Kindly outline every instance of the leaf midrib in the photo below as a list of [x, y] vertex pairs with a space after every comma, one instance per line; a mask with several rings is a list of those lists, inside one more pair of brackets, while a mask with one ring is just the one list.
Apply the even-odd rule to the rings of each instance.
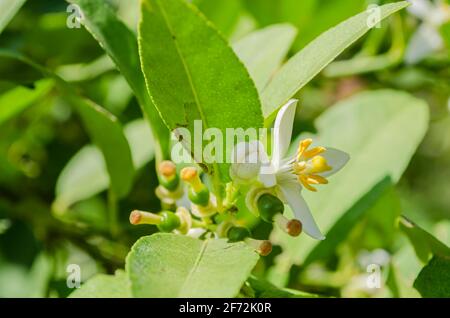
[[[185, 59], [178, 44], [176, 40], [173, 40], [173, 42], [186, 74], [188, 79], [189, 85], [191, 89], [193, 96], [195, 100], [196, 107], [205, 126], [205, 130], [209, 128], [209, 125], [207, 121], [204, 113], [200, 105], [201, 105], [195, 86], [192, 80], [192, 76], [189, 68], [185, 61]], [[175, 36], [175, 33], [172, 28], [165, 9], [160, 0], [156, 0], [161, 10], [162, 16], [167, 27], [171, 35]], [[215, 188], [218, 189], [220, 183], [219, 168], [216, 162], [211, 165], [213, 165], [214, 173], [212, 174], [215, 181]]]

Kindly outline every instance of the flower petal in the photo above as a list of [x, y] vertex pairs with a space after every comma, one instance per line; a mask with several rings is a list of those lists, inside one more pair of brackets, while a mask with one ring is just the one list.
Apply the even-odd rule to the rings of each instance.
[[443, 40], [441, 36], [437, 30], [433, 27], [425, 23], [423, 23], [412, 36], [407, 47], [405, 55], [405, 62], [408, 64], [415, 64], [419, 62], [423, 59], [428, 56], [432, 53], [442, 48], [444, 44]]
[[306, 203], [301, 194], [301, 187], [299, 183], [293, 182], [286, 183], [280, 184], [280, 189], [282, 194], [287, 202], [291, 208], [296, 218], [302, 222], [304, 232], [310, 236], [318, 240], [323, 240], [325, 238], [318, 227]]
[[327, 147], [325, 152], [320, 156], [323, 156], [326, 160], [328, 165], [331, 166], [332, 170], [321, 173], [320, 172], [320, 176], [327, 177], [334, 174], [343, 168], [348, 161], [349, 161], [350, 157], [348, 154], [340, 150], [332, 148]]
[[269, 159], [264, 147], [261, 143], [260, 145], [259, 152], [259, 159], [261, 163], [261, 165], [259, 173], [259, 179], [264, 185], [266, 188], [272, 187], [276, 185], [276, 171]]
[[260, 142], [255, 140], [250, 142], [241, 142], [237, 144], [233, 150], [232, 155], [232, 163], [230, 169], [230, 177], [235, 181], [241, 183], [246, 183], [251, 181], [258, 176], [260, 170], [261, 162], [259, 158], [262, 145]]
[[433, 9], [432, 3], [428, 0], [411, 0], [410, 2], [411, 4], [407, 9], [408, 12], [422, 20], [426, 20], [428, 15]]
[[272, 154], [272, 162], [275, 169], [278, 169], [282, 159], [286, 153], [289, 147], [291, 141], [293, 125], [295, 116], [296, 107], [298, 100], [294, 99], [291, 99], [281, 108], [277, 115], [274, 127], [273, 149]]

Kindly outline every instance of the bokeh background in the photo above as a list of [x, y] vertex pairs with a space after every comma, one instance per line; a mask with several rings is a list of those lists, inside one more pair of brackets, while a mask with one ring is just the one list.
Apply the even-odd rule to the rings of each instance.
[[[44, 82], [41, 74], [18, 63], [0, 59], [0, 297], [65, 297], [72, 291], [66, 286], [67, 264], [80, 264], [83, 282], [98, 272], [112, 273], [115, 269], [123, 267], [125, 255], [136, 239], [155, 230], [148, 227], [131, 227], [128, 223], [129, 212], [136, 208], [157, 212], [160, 204], [153, 192], [158, 183], [150, 134], [131, 90], [99, 45], [84, 28], [67, 28], [67, 2], [60, 0], [29, 0], [0, 35], [0, 48], [18, 51], [52, 70], [75, 85], [81, 93], [116, 115], [125, 127], [127, 136], [135, 141], [134, 147], [140, 149], [139, 168], [130, 194], [119, 202], [120, 237], [112, 237], [109, 230], [108, 217], [107, 175], [99, 153], [92, 146], [80, 119], [64, 98]], [[351, 61], [343, 67], [330, 68], [318, 76], [298, 94], [303, 110], [297, 114], [295, 133], [314, 132], [314, 119], [335, 103], [362, 91], [384, 88], [404, 90], [426, 101], [430, 109], [430, 125], [426, 136], [394, 192], [403, 207], [401, 212], [449, 246], [450, 239], [450, 30], [448, 1], [437, 1], [423, 11], [403, 10], [356, 43], [338, 59]], [[383, 220], [370, 213], [354, 227], [349, 236], [328, 260], [305, 268], [294, 266], [288, 269], [289, 277], [282, 282], [285, 286], [332, 296], [393, 297], [419, 295], [410, 285], [420, 265], [412, 260], [414, 252], [404, 236], [383, 231]], [[289, 53], [294, 54], [322, 32], [351, 16], [365, 10], [370, 5], [390, 2], [361, 0], [196, 0], [196, 4], [232, 44], [252, 31], [275, 23], [290, 23], [298, 29], [298, 35]], [[64, 172], [75, 157], [84, 157], [78, 177], [92, 179], [91, 188], [73, 189], [70, 207], [61, 212], [58, 206], [58, 187], [64, 187]], [[397, 266], [403, 285], [394, 287], [389, 284], [390, 276], [383, 278], [385, 287], [375, 291], [364, 288], [365, 265], [375, 259], [389, 267]], [[111, 4], [131, 29], [135, 30], [138, 19], [138, 0], [110, 0]], [[279, 279], [269, 270], [281, 248], [275, 246], [273, 254], [258, 265], [254, 273], [278, 284]], [[19, 84], [24, 91], [41, 87], [29, 101], [23, 101], [21, 90], [15, 91], [18, 107], [10, 112], [11, 98], [5, 98]], [[438, 34], [441, 40], [431, 41], [429, 36], [419, 36], [424, 24]], [[353, 61], [359, 56], [370, 56], [373, 63], [362, 67]], [[259, 224], [254, 231], [265, 233], [271, 232], [267, 225]], [[437, 24], [439, 12], [448, 17]]]

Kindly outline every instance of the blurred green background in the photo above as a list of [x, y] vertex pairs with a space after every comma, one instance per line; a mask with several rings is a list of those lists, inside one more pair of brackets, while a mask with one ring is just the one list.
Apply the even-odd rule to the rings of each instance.
[[[23, 64], [0, 58], [0, 297], [65, 297], [72, 291], [66, 286], [67, 264], [81, 265], [83, 281], [100, 272], [111, 273], [122, 267], [128, 250], [138, 237], [153, 232], [152, 228], [131, 227], [128, 223], [129, 212], [135, 208], [152, 211], [159, 210], [159, 202], [153, 191], [158, 184], [155, 172], [151, 136], [131, 89], [93, 38], [84, 28], [68, 28], [66, 22], [71, 13], [66, 11], [68, 4], [62, 0], [31, 0], [26, 2], [0, 35], [0, 49], [18, 51], [55, 72], [75, 86], [79, 92], [114, 113], [125, 127], [126, 135], [139, 157], [136, 161], [139, 168], [129, 195], [119, 201], [120, 237], [111, 237], [108, 221], [108, 178], [100, 153], [90, 145], [89, 137], [78, 115], [74, 113], [66, 99], [54, 89], [53, 84], [42, 79], [42, 75]], [[386, 21], [380, 29], [375, 29], [353, 46], [298, 94], [302, 106], [295, 125], [296, 134], [307, 131], [314, 132], [314, 119], [334, 104], [359, 92], [381, 88], [391, 88], [406, 91], [428, 102], [431, 114], [429, 131], [398, 185], [385, 196], [401, 205], [402, 213], [449, 246], [450, 242], [450, 27], [448, 20], [433, 26], [443, 42], [419, 58], [412, 42], [416, 33], [429, 18], [419, 18], [410, 10], [405, 10]], [[293, 266], [284, 270], [290, 275], [281, 279], [285, 286], [333, 296], [393, 297], [419, 295], [410, 285], [420, 267], [405, 236], [388, 228], [390, 220], [377, 217], [377, 206], [358, 223], [326, 262], [310, 264], [307, 268]], [[386, 3], [390, 1], [351, 0], [195, 0], [194, 2], [230, 42], [234, 43], [252, 31], [275, 23], [290, 23], [298, 29], [297, 37], [289, 53], [294, 54], [322, 32], [373, 4]], [[360, 275], [365, 273], [365, 265], [375, 259], [390, 268], [385, 287], [374, 292], [365, 289]], [[138, 19], [138, 0], [110, 0], [118, 15], [135, 31]], [[275, 247], [272, 256], [262, 261], [254, 273], [278, 284], [280, 279], [271, 267], [281, 248]], [[448, 2], [435, 2], [437, 12], [448, 10]], [[257, 225], [256, 232], [269, 233], [267, 226]], [[389, 284], [396, 275], [397, 285]], [[361, 58], [367, 58], [363, 64], [357, 61]]]

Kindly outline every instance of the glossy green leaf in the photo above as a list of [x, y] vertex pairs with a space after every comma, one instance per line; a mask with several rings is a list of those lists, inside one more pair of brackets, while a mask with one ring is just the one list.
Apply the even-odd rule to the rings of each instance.
[[402, 231], [407, 235], [410, 241], [413, 246], [417, 256], [423, 263], [427, 263], [433, 255], [439, 255], [445, 257], [450, 257], [450, 248], [441, 242], [432, 235], [415, 224], [403, 216], [399, 222], [399, 226]]
[[[380, 7], [380, 15], [375, 15], [369, 11], [361, 13], [341, 23], [335, 27], [322, 34], [294, 56], [277, 72], [262, 94], [263, 112], [264, 117], [269, 121], [274, 112], [286, 102], [341, 53], [358, 39], [371, 29], [368, 20], [375, 24], [380, 21], [408, 5], [407, 1], [402, 2], [387, 4]], [[371, 16], [375, 19], [370, 20]]]
[[302, 6], [305, 8], [303, 13], [297, 17], [293, 11], [291, 19], [295, 21], [295, 25], [298, 26], [300, 35], [296, 40], [293, 47], [296, 50], [303, 48], [321, 34], [329, 29], [366, 9], [368, 5], [368, 1], [363, 0], [344, 1], [334, 0], [326, 1], [314, 0], [299, 1], [306, 3]]
[[270, 26], [260, 30], [254, 31], [237, 42], [232, 46], [235, 52], [247, 68], [260, 93], [269, 81], [271, 77], [280, 66], [289, 50], [296, 36], [296, 28], [288, 24], [279, 24]]
[[69, 298], [131, 298], [130, 283], [126, 274], [124, 271], [118, 271], [113, 275], [98, 274], [91, 278], [85, 283], [81, 287], [70, 294]]
[[7, 25], [17, 13], [26, 1], [27, 0], [2, 0], [0, 3], [0, 34], [4, 30]]
[[426, 266], [422, 269], [414, 283], [414, 287], [419, 291], [422, 297], [429, 298], [450, 298], [450, 257], [434, 256]]
[[126, 267], [132, 286], [132, 292], [135, 297], [232, 297], [236, 296], [258, 260], [258, 255], [248, 246], [244, 243], [228, 243], [223, 239], [212, 239], [203, 241], [185, 236], [170, 234], [155, 234], [140, 239], [136, 242], [127, 258]]
[[53, 86], [53, 81], [49, 80], [41, 80], [36, 83], [33, 89], [27, 87], [19, 86], [8, 91], [0, 95], [0, 125], [6, 121], [21, 113], [24, 110], [35, 103], [49, 92]]
[[[139, 29], [139, 42], [143, 69], [151, 95], [163, 118], [170, 129], [186, 127], [194, 137], [194, 120], [202, 120], [203, 129], [212, 128], [218, 129], [225, 135], [226, 128], [238, 128], [261, 127], [263, 123], [257, 91], [245, 68], [226, 42], [198, 11], [196, 7], [182, 0], [143, 0], [141, 10], [141, 21]], [[218, 177], [227, 178], [228, 166], [224, 163], [219, 171], [217, 165], [209, 165], [209, 172]], [[203, 161], [200, 156], [196, 156], [196, 161]], [[186, 147], [190, 148], [189, 141], [185, 140]]]
[[[110, 179], [106, 167], [104, 158], [98, 147], [91, 145], [87, 145], [77, 152], [67, 164], [61, 173], [57, 181], [56, 190], [56, 206], [63, 210], [77, 202], [91, 197], [107, 189], [110, 184]], [[127, 124], [124, 128], [124, 132], [130, 147], [135, 169], [140, 169], [152, 159], [154, 155], [153, 146], [153, 137], [147, 123], [142, 119], [138, 119]]]
[[[402, 62], [405, 44], [404, 33], [402, 26], [402, 19], [398, 16], [397, 16], [391, 21], [392, 29], [391, 34], [392, 32], [391, 48], [385, 53], [381, 54], [377, 54], [378, 48], [372, 47], [381, 45], [382, 43], [384, 32], [374, 28], [372, 37], [369, 37], [361, 51], [354, 58], [347, 60], [336, 61], [328, 65], [324, 70], [324, 75], [329, 77], [348, 76], [378, 71], [392, 67]], [[382, 33], [379, 36], [377, 32]]]
[[199, 10], [208, 18], [223, 35], [227, 37], [231, 35], [235, 28], [240, 16], [241, 12], [241, 5], [240, 0], [193, 0], [192, 3], [196, 5]]
[[[390, 90], [381, 90], [361, 93], [339, 103], [335, 105], [317, 119], [316, 124], [318, 135], [313, 138], [316, 144], [333, 147], [344, 151], [350, 154], [350, 160], [346, 167], [331, 178], [329, 184], [320, 188], [317, 193], [305, 191], [303, 193], [319, 226], [325, 235], [348, 212], [351, 207], [375, 186], [379, 182], [387, 176], [395, 183], [399, 180], [425, 134], [428, 126], [428, 109], [425, 102], [406, 93]], [[303, 263], [308, 255], [319, 242], [304, 235], [298, 238], [291, 238], [277, 230], [273, 237], [276, 242], [282, 245], [288, 258], [295, 263]], [[298, 140], [293, 145], [298, 145]]]
[[83, 13], [85, 26], [93, 35], [117, 66], [132, 88], [146, 117], [150, 121], [153, 134], [158, 137], [156, 140], [156, 156], [160, 159], [167, 157], [169, 153], [169, 133], [162, 121], [147, 91], [143, 74], [142, 74], [136, 37], [130, 29], [121, 21], [116, 16], [114, 12], [106, 2], [102, 0], [69, 0], [69, 2], [76, 4], [80, 7]]

